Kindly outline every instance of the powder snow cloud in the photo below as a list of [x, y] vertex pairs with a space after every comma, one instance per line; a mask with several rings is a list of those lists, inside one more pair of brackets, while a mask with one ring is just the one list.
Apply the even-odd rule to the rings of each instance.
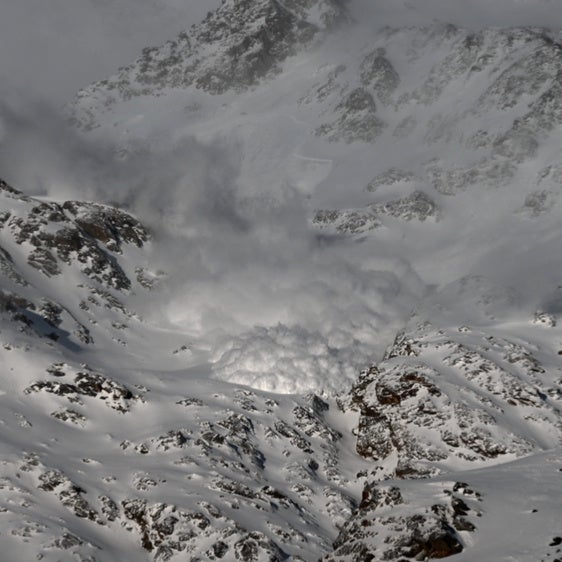
[[171, 323], [177, 329], [188, 333], [197, 347], [207, 349], [216, 377], [278, 392], [331, 391], [348, 386], [359, 370], [378, 358], [425, 288], [408, 264], [396, 259], [372, 259], [367, 248], [338, 237], [322, 235], [310, 228], [306, 197], [291, 187], [250, 197], [239, 182], [237, 149], [219, 142], [204, 144], [189, 137], [156, 150], [139, 143], [130, 144], [125, 153], [113, 144], [87, 138], [67, 127], [62, 117], [45, 102], [27, 103], [24, 109], [4, 106], [0, 113], [4, 135], [0, 145], [0, 168], [7, 179], [28, 193], [47, 195], [58, 199], [81, 198], [116, 204], [135, 213], [153, 230], [155, 239], [150, 266], [168, 275], [143, 312], [148, 321]]

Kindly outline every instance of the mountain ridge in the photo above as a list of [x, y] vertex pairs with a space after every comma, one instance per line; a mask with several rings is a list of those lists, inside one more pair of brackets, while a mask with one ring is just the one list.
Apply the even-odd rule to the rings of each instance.
[[[140, 162], [139, 154], [174, 152], [186, 172], [173, 181], [114, 191], [140, 218], [103, 204], [31, 198], [0, 182], [1, 272], [0, 315], [4, 372], [0, 408], [9, 439], [1, 444], [4, 469], [0, 505], [12, 558], [22, 552], [49, 560], [119, 560], [133, 555], [148, 560], [188, 560], [369, 562], [380, 560], [557, 560], [560, 539], [558, 486], [562, 464], [560, 290], [562, 267], [557, 263], [561, 178], [558, 149], [562, 119], [560, 39], [553, 31], [531, 27], [471, 30], [445, 23], [367, 31], [351, 22], [352, 4], [329, 1], [226, 0], [199, 25], [160, 48], [151, 48], [117, 75], [80, 92], [69, 108], [84, 135], [117, 143], [115, 160]], [[141, 211], [174, 209], [169, 226], [177, 240], [143, 227]], [[209, 165], [193, 172], [192, 147], [209, 151]]]

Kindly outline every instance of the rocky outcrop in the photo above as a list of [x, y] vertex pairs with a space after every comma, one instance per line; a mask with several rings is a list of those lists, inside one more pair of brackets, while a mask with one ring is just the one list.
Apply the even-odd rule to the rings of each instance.
[[323, 228], [330, 227], [341, 233], [356, 234], [367, 232], [383, 225], [385, 217], [394, 218], [409, 221], [415, 220], [422, 222], [429, 220], [437, 221], [439, 217], [439, 210], [436, 204], [425, 192], [415, 191], [411, 195], [383, 203], [374, 203], [362, 209], [342, 210], [320, 210], [315, 213], [313, 224]]
[[[129, 264], [126, 255], [130, 248], [143, 248], [150, 240], [150, 233], [140, 222], [129, 214], [110, 206], [80, 201], [54, 202], [35, 199], [17, 190], [0, 181], [0, 236], [0, 275], [4, 280], [4, 288], [0, 292], [0, 312], [19, 324], [20, 331], [44, 337], [70, 348], [95, 342], [90, 324], [96, 325], [94, 310], [98, 308], [110, 309], [129, 319], [133, 315], [122, 302], [122, 296], [139, 287], [148, 291], [154, 283], [154, 276], [144, 268]], [[79, 300], [71, 305], [68, 301], [58, 302], [56, 289], [49, 289], [70, 276], [74, 278], [76, 287], [69, 295], [76, 295]], [[115, 326], [125, 324], [114, 322]]]
[[[357, 450], [362, 456], [373, 459], [385, 468], [385, 474], [397, 477], [422, 477], [440, 472], [452, 463], [456, 466], [506, 457], [522, 456], [545, 446], [542, 440], [535, 441], [531, 438], [535, 423], [550, 427], [553, 437], [562, 431], [557, 408], [558, 394], [549, 375], [530, 350], [514, 342], [473, 331], [442, 332], [423, 326], [398, 337], [394, 346], [389, 349], [386, 360], [377, 366], [362, 373], [351, 394], [351, 405], [361, 412], [357, 433]], [[512, 424], [514, 418], [525, 420], [520, 426]]]
[[[131, 244], [141, 247], [149, 240], [148, 231], [133, 217], [117, 209], [93, 203], [69, 201], [62, 204], [34, 200], [12, 189], [7, 190], [4, 186], [2, 194], [20, 202], [18, 211], [6, 211], [1, 227], [9, 233], [18, 245], [28, 244], [31, 248], [26, 262], [48, 277], [60, 275], [64, 264], [80, 263], [82, 272], [93, 281], [118, 290], [130, 289], [131, 283], [113, 255], [122, 253], [122, 245]], [[10, 259], [6, 255], [4, 261], [9, 263]]]
[[479, 495], [464, 483], [452, 482], [438, 493], [431, 493], [430, 486], [421, 483], [420, 488], [427, 490], [422, 500], [421, 494], [416, 497], [403, 493], [399, 485], [369, 484], [365, 487], [361, 504], [352, 517], [346, 522], [334, 544], [334, 553], [322, 558], [327, 562], [359, 562], [385, 560], [424, 560], [441, 559], [461, 553], [464, 549], [464, 541], [460, 534], [463, 531], [473, 532], [476, 528], [472, 521], [480, 515], [479, 502]]
[[[57, 378], [53, 380], [38, 381], [24, 390], [26, 394], [45, 392], [66, 398], [69, 402], [80, 405], [84, 405], [83, 399], [87, 397], [95, 398], [101, 401], [107, 406], [121, 413], [129, 412], [132, 402], [139, 399], [126, 387], [98, 373], [92, 372], [88, 367], [76, 373], [71, 382], [66, 380], [64, 371], [57, 370]], [[80, 417], [79, 413], [64, 410], [64, 419]], [[62, 414], [58, 413], [55, 417], [61, 420]]]
[[[445, 486], [444, 481], [462, 470], [465, 477], [476, 467], [492, 467], [557, 447], [562, 439], [562, 425], [559, 414], [562, 398], [555, 351], [541, 351], [541, 361], [534, 345], [517, 337], [498, 336], [490, 326], [491, 319], [496, 323], [507, 302], [517, 297], [481, 277], [470, 277], [453, 284], [427, 300], [412, 317], [404, 330], [398, 334], [381, 362], [362, 372], [348, 396], [340, 401], [341, 408], [359, 411], [359, 419], [355, 431], [357, 453], [372, 461], [371, 468], [363, 473], [365, 484], [361, 505], [344, 526], [334, 546], [334, 553], [324, 560], [343, 562], [370, 560], [424, 560], [444, 558], [465, 550], [467, 533], [477, 532], [481, 498], [467, 483], [455, 482]], [[551, 330], [557, 327], [556, 317], [539, 310], [527, 323], [537, 330]], [[471, 316], [472, 325], [451, 325], [451, 310], [465, 310], [464, 317]]]
[[93, 85], [78, 95], [74, 103], [79, 109], [74, 118], [76, 123], [88, 129], [96, 125], [93, 109], [82, 103], [92, 97], [99, 100], [98, 111], [120, 99], [128, 99], [142, 95], [158, 95], [166, 88], [186, 88], [191, 86], [214, 95], [230, 91], [241, 91], [256, 85], [259, 81], [280, 71], [283, 61], [311, 44], [323, 31], [336, 25], [347, 17], [344, 5], [338, 0], [225, 0], [217, 10], [209, 13], [203, 21], [162, 46], [143, 49], [142, 55], [132, 65], [122, 68], [114, 77]]
[[318, 136], [323, 136], [332, 141], [344, 141], [348, 143], [357, 142], [373, 142], [380, 136], [386, 125], [377, 115], [377, 106], [371, 93], [363, 87], [359, 87], [350, 92], [335, 108], [336, 119], [332, 122], [324, 124], [317, 128], [315, 132]]

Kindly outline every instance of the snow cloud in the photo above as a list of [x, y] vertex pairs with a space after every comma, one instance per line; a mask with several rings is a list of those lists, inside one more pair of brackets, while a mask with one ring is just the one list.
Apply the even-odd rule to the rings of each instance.
[[[67, 100], [79, 87], [113, 72], [118, 65], [129, 62], [143, 47], [166, 40], [214, 7], [217, 2], [180, 2], [176, 0], [119, 0], [112, 2], [85, 0], [54, 0], [47, 5], [39, 0], [24, 0], [0, 6], [0, 33], [10, 48], [1, 52], [2, 101], [0, 108], [0, 176], [30, 194], [48, 195], [59, 199], [82, 198], [116, 204], [137, 214], [156, 233], [151, 266], [168, 274], [144, 312], [149, 320], [171, 324], [191, 337], [196, 347], [206, 349], [216, 377], [279, 392], [330, 391], [347, 386], [359, 370], [378, 358], [425, 288], [409, 264], [394, 258], [372, 258], [372, 247], [315, 231], [308, 224], [311, 213], [305, 194], [289, 186], [274, 192], [244, 189], [237, 146], [216, 139], [205, 143], [188, 138], [150, 146], [139, 141], [121, 147], [114, 141], [94, 140], [69, 128], [56, 106]], [[380, 25], [400, 25], [443, 20], [471, 27], [495, 25], [550, 25], [558, 2], [546, 0], [451, 1], [447, 0], [353, 0], [348, 4], [359, 22], [363, 11], [377, 12]], [[323, 170], [307, 170], [315, 178]], [[302, 165], [294, 173], [302, 175]]]
[[[376, 360], [426, 288], [408, 264], [395, 258], [371, 257], [372, 247], [315, 231], [309, 225], [310, 210], [306, 196], [291, 187], [249, 195], [241, 179], [237, 146], [217, 140], [202, 143], [191, 138], [151, 147], [139, 141], [123, 146], [86, 137], [69, 128], [56, 107], [82, 85], [112, 72], [118, 64], [130, 61], [141, 47], [164, 40], [180, 30], [166, 25], [180, 13], [187, 16], [182, 3], [171, 0], [102, 2], [58, 0], [49, 4], [50, 17], [41, 18], [44, 2], [24, 0], [0, 7], [0, 34], [14, 47], [3, 52], [0, 66], [5, 74], [0, 115], [0, 176], [31, 195], [40, 194], [62, 199], [81, 198], [116, 204], [135, 213], [156, 233], [151, 266], [168, 274], [145, 311], [147, 319], [169, 323], [191, 336], [195, 346], [206, 349], [216, 377], [278, 392], [331, 391], [347, 386], [361, 368]], [[398, 10], [396, 0], [354, 0], [349, 4], [359, 20], [362, 10], [378, 10], [381, 24], [399, 24], [446, 19], [462, 26], [550, 24], [555, 2], [513, 0], [452, 2], [441, 0], [404, 1]], [[193, 19], [212, 7], [208, 3], [191, 2]], [[13, 26], [24, 42], [9, 29], [17, 18], [24, 20], [25, 26]], [[44, 56], [58, 63], [48, 65]]]
[[382, 353], [425, 288], [408, 264], [395, 259], [371, 258], [369, 249], [349, 240], [323, 235], [310, 227], [306, 197], [290, 187], [277, 192], [248, 196], [239, 180], [239, 158], [233, 145], [226, 147], [219, 141], [205, 145], [190, 138], [151, 150], [142, 143], [129, 145], [126, 152], [108, 142], [89, 140], [66, 126], [63, 118], [46, 103], [38, 102], [18, 108], [4, 106], [0, 111], [4, 137], [0, 144], [0, 168], [5, 179], [29, 194], [49, 195], [58, 199], [81, 198], [116, 204], [138, 215], [156, 234], [151, 267], [168, 275], [143, 312], [148, 321], [163, 322], [189, 334], [196, 346], [207, 350], [216, 377], [277, 392], [331, 391], [348, 386], [361, 368], [368, 366]]

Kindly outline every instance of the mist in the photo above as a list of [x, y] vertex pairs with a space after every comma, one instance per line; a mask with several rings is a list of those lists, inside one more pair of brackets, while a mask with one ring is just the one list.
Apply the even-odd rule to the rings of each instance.
[[215, 141], [206, 145], [190, 137], [156, 149], [140, 141], [129, 144], [126, 152], [107, 140], [93, 140], [68, 126], [63, 115], [45, 101], [28, 100], [17, 107], [4, 104], [0, 109], [0, 168], [5, 179], [29, 195], [42, 195], [56, 200], [83, 199], [116, 205], [136, 215], [152, 231], [154, 240], [148, 262], [151, 269], [165, 272], [165, 279], [147, 302], [140, 305], [147, 323], [165, 324], [188, 334], [194, 346], [207, 350], [215, 375], [221, 379], [279, 392], [330, 392], [348, 387], [361, 368], [365, 368], [380, 356], [426, 287], [407, 264], [395, 258], [372, 257], [365, 247], [340, 237], [321, 235], [309, 225], [310, 210], [305, 196], [290, 187], [249, 197], [240, 183], [238, 166], [241, 160], [235, 146]]
[[[0, 176], [27, 194], [61, 199], [83, 199], [116, 205], [133, 213], [153, 231], [154, 241], [149, 258], [151, 269], [166, 271], [166, 276], [142, 312], [148, 322], [164, 322], [189, 335], [194, 345], [207, 351], [215, 377], [278, 392], [333, 392], [349, 386], [359, 371], [377, 360], [427, 288], [408, 263], [392, 256], [373, 255], [371, 249], [342, 237], [321, 235], [309, 225], [311, 210], [305, 196], [290, 187], [248, 196], [240, 177], [240, 147], [214, 139], [205, 143], [189, 137], [156, 147], [140, 140], [128, 142], [126, 150], [114, 141], [85, 135], [70, 128], [58, 107], [82, 85], [111, 72], [119, 62], [127, 63], [139, 48], [168, 38], [185, 26], [165, 28], [180, 4], [145, 1], [133, 8], [133, 3], [80, 3], [78, 13], [63, 15], [66, 4], [59, 0], [50, 19], [43, 20], [44, 29], [28, 48], [16, 49], [1, 66], [3, 74], [16, 74], [3, 82], [0, 109]], [[467, 26], [540, 24], [552, 15], [552, 3], [545, 0], [531, 10], [525, 3], [507, 0], [493, 6], [474, 0], [462, 5], [429, 0], [405, 3], [396, 10], [382, 0], [368, 4], [362, 0], [350, 4], [357, 17], [363, 10], [380, 9], [380, 24], [416, 23], [441, 17]], [[35, 4], [29, 0], [15, 9], [1, 8], [11, 18], [28, 18]], [[67, 47], [58, 38], [70, 23], [67, 17], [81, 23], [66, 37]], [[58, 64], [46, 65], [38, 56], [45, 45]], [[137, 9], [162, 18], [149, 24], [139, 15], [127, 19]], [[124, 11], [116, 21], [105, 22], [118, 8]], [[91, 59], [83, 52], [98, 53]], [[115, 56], [105, 60], [114, 48]], [[201, 6], [190, 13], [195, 17]]]
[[[63, 105], [80, 89], [115, 72], [119, 66], [127, 64], [136, 58], [144, 47], [161, 44], [201, 20], [208, 11], [215, 9], [221, 0], [206, 0], [202, 2], [174, 0], [51, 0], [47, 3], [42, 0], [20, 0], [16, 2], [3, 2], [0, 6], [0, 32], [3, 48], [0, 52], [0, 78], [3, 99], [34, 95], [57, 105]], [[561, 30], [558, 0], [429, 0], [352, 0], [347, 4], [356, 21], [376, 22], [380, 25], [411, 25], [436, 21], [444, 21], [470, 27], [533, 25]]]
[[349, 7], [356, 22], [367, 21], [372, 26], [373, 14], [377, 15], [376, 20], [378, 26], [403, 26], [429, 24], [437, 22], [450, 23], [458, 26], [476, 30], [490, 27], [531, 26], [542, 27], [557, 31], [562, 30], [562, 23], [560, 19], [560, 3], [556, 0], [428, 0], [351, 0]]
[[220, 0], [207, 0], [203, 3], [177, 0], [59, 0], [21, 0], [0, 3], [0, 35], [3, 47], [0, 51], [0, 81], [3, 99], [33, 95], [56, 105], [63, 105], [80, 89], [115, 72], [119, 66], [127, 64], [137, 57], [142, 48], [162, 43], [201, 20], [207, 12], [219, 5]]

